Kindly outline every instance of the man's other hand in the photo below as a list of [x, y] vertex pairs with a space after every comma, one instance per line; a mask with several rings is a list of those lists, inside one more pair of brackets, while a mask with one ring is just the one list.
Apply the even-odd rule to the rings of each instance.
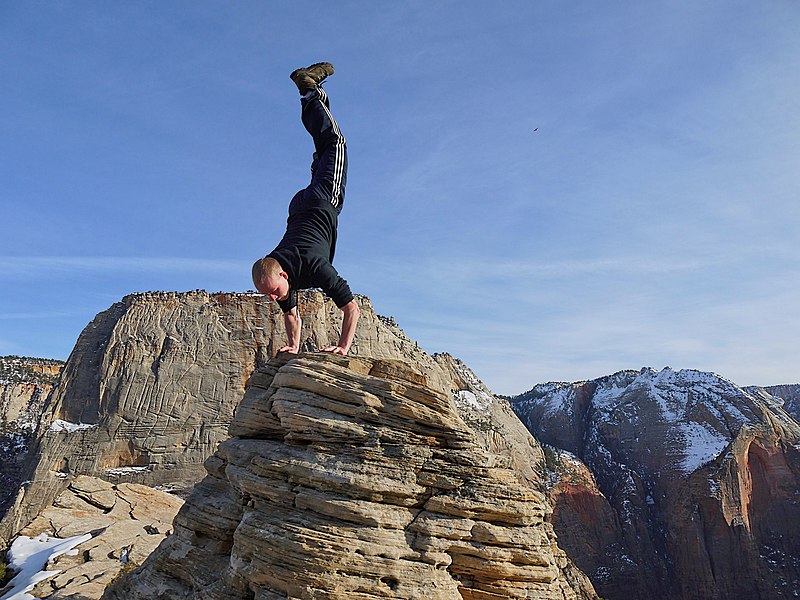
[[325, 348], [321, 351], [326, 352], [330, 352], [336, 354], [342, 355], [343, 356], [347, 355], [347, 351], [343, 348], [339, 346], [330, 346]]
[[286, 352], [294, 354], [298, 354], [299, 350], [300, 349], [296, 348], [287, 345], [283, 347], [278, 350], [278, 353]]

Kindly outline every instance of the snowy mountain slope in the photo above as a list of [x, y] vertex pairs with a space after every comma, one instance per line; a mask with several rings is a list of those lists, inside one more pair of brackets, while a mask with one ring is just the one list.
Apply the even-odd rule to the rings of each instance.
[[[579, 567], [592, 576], [600, 594], [611, 599], [629, 593], [654, 597], [727, 597], [731, 594], [794, 594], [800, 572], [788, 557], [799, 555], [794, 542], [786, 542], [786, 514], [800, 523], [800, 459], [796, 445], [800, 439], [800, 425], [783, 409], [784, 402], [760, 388], [742, 388], [720, 376], [700, 371], [644, 368], [638, 371], [626, 371], [588, 382], [542, 384], [511, 400], [516, 413], [541, 442], [573, 452], [591, 471], [597, 480], [597, 491], [584, 484], [579, 485], [587, 498], [601, 494], [616, 513], [620, 531], [603, 539], [615, 541], [603, 552], [584, 552], [585, 562], [574, 556]], [[573, 526], [565, 536], [555, 521], [556, 530], [569, 553], [585, 546]], [[748, 565], [750, 572], [732, 568], [720, 582], [721, 565]], [[693, 596], [689, 589], [699, 589], [702, 595]], [[557, 497], [554, 520], [559, 519]], [[626, 559], [635, 565], [626, 571]], [[610, 563], [600, 559], [617, 556]], [[605, 573], [605, 584], [597, 578]], [[585, 528], [592, 529], [590, 517]]]
[[775, 398], [783, 401], [783, 408], [796, 420], [800, 421], [800, 384], [790, 384], [786, 385], [780, 385], [770, 386], [763, 388], [758, 388], [769, 394]]
[[[530, 391], [514, 398], [513, 405], [516, 412], [540, 440], [582, 456], [587, 442], [598, 441], [598, 425], [604, 423], [620, 427], [622, 448], [632, 449], [641, 445], [643, 435], [667, 444], [665, 453], [645, 452], [641, 458], [655, 471], [686, 475], [717, 457], [732, 442], [743, 426], [761, 424], [766, 410], [790, 428], [795, 424], [780, 402], [762, 390], [746, 390], [715, 374], [686, 369], [678, 371], [667, 368], [660, 371], [647, 368], [637, 371], [623, 371], [591, 382], [569, 383], [550, 383], [536, 386]], [[600, 455], [608, 450], [597, 444], [591, 444]], [[572, 431], [564, 431], [566, 422], [578, 427]]]

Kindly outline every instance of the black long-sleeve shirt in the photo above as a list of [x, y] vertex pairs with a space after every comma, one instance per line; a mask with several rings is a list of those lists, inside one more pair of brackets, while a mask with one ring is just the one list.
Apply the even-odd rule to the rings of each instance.
[[349, 286], [332, 265], [335, 252], [338, 220], [338, 211], [328, 202], [302, 197], [302, 191], [295, 196], [290, 205], [286, 232], [278, 246], [268, 255], [276, 260], [289, 277], [290, 291], [288, 299], [277, 303], [285, 313], [297, 305], [296, 291], [300, 289], [321, 288], [341, 308], [352, 300], [353, 296]]

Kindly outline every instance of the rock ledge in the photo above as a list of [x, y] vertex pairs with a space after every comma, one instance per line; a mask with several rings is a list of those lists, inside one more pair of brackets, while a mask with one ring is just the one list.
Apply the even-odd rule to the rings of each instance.
[[408, 365], [399, 361], [308, 354], [295, 357], [282, 355], [254, 373], [229, 430], [232, 435], [205, 464], [208, 476], [197, 486], [174, 521], [175, 530], [139, 568], [106, 591], [104, 599], [164, 598], [210, 600], [306, 598], [347, 599], [398, 598], [466, 599], [533, 598], [596, 598], [590, 583], [558, 547], [547, 517], [551, 511], [542, 494], [522, 482], [506, 457], [486, 451], [458, 415], [447, 390], [436, 388]]

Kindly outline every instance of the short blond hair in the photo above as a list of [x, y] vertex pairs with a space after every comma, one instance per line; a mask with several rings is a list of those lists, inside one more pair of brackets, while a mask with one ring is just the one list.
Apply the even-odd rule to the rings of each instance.
[[268, 278], [277, 277], [283, 269], [276, 259], [266, 256], [255, 261], [252, 267], [252, 275], [253, 283], [257, 286]]

